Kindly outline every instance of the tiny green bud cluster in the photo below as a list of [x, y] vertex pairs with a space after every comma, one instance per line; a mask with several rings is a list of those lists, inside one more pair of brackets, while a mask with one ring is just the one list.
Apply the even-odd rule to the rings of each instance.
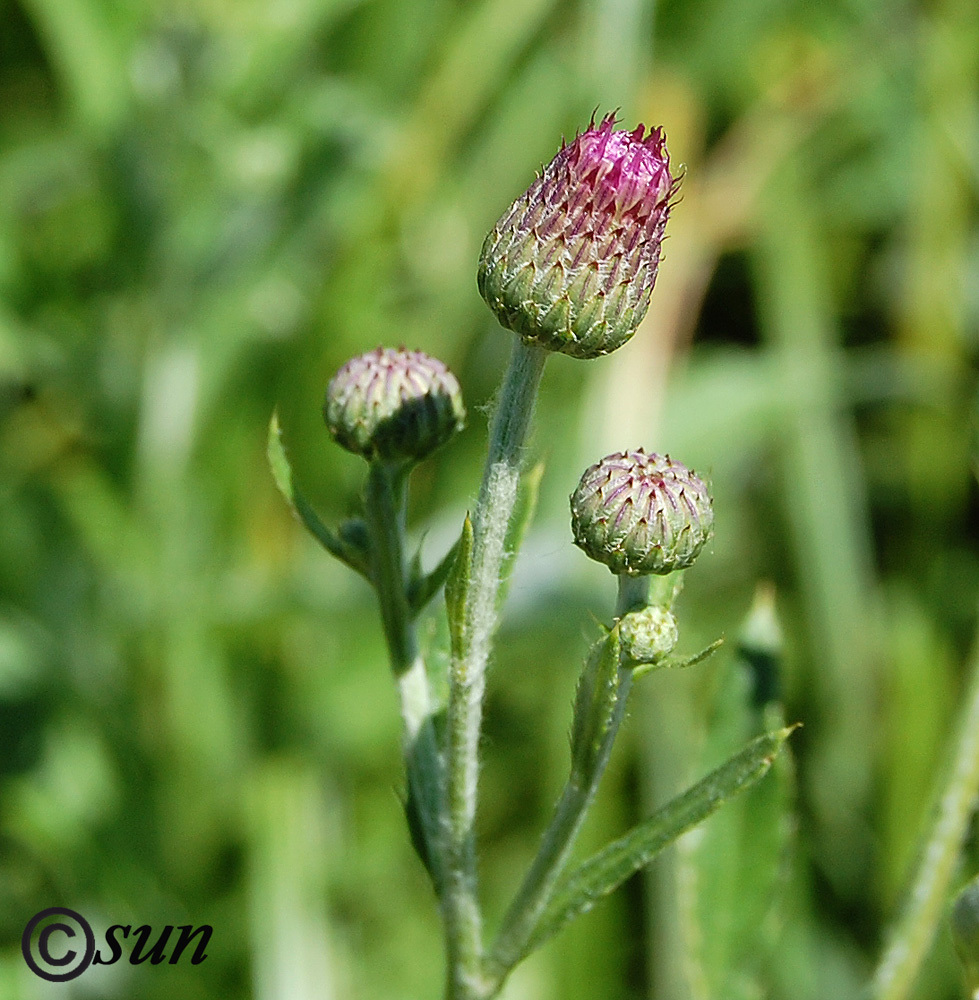
[[331, 434], [340, 445], [370, 461], [404, 462], [421, 460], [461, 430], [466, 422], [459, 382], [442, 362], [421, 352], [380, 347], [348, 361], [340, 368], [328, 385], [324, 406], [324, 419]]
[[712, 501], [706, 483], [691, 470], [667, 456], [646, 453], [642, 449], [611, 454], [586, 470], [571, 498], [572, 525], [575, 543], [592, 558], [607, 565], [613, 573], [631, 575], [664, 574], [690, 566], [712, 533], [713, 519]]
[[619, 624], [621, 648], [624, 654], [635, 663], [646, 664], [658, 664], [672, 652], [678, 641], [678, 625], [675, 617], [667, 608], [651, 605], [642, 609], [625, 614]]

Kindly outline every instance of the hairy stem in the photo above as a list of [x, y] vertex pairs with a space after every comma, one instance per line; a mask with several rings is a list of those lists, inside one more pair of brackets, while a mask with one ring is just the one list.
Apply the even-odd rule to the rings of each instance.
[[486, 671], [495, 624], [507, 532], [517, 499], [522, 454], [546, 357], [545, 350], [516, 339], [491, 426], [489, 450], [480, 492], [472, 519], [473, 541], [463, 619], [462, 652], [451, 661], [446, 754], [447, 777], [443, 907], [446, 929], [448, 960], [447, 1000], [473, 1000], [487, 995], [482, 970], [482, 926], [478, 900], [474, 829], [477, 797], [478, 749]]
[[424, 662], [419, 653], [415, 623], [407, 601], [404, 547], [406, 470], [376, 462], [371, 465], [366, 492], [365, 509], [371, 544], [371, 578], [377, 594], [389, 657], [398, 689], [403, 726], [403, 749], [410, 800], [418, 818], [429, 868], [437, 885], [441, 882], [438, 844], [440, 835], [441, 765], [432, 716], [432, 699]]
[[[573, 754], [571, 772], [531, 867], [505, 917], [486, 970], [494, 982], [494, 992], [499, 989], [512, 968], [524, 955], [550, 900], [554, 888], [569, 859], [574, 842], [606, 769], [614, 742], [624, 716], [634, 671], [627, 667], [621, 667], [616, 673], [617, 684], [591, 684], [584, 702], [575, 711], [587, 714], [597, 713], [606, 719], [599, 744], [593, 753]], [[630, 577], [618, 576], [618, 596], [615, 615], [617, 620], [628, 612], [645, 606], [648, 601], [649, 577]]]
[[618, 587], [615, 618], [619, 619], [629, 612], [646, 608], [650, 602], [650, 579], [649, 575], [629, 576], [624, 574], [617, 577]]

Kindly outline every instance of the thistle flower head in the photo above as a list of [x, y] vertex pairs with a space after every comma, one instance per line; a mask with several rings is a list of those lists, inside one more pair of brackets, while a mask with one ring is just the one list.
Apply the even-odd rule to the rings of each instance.
[[380, 347], [348, 361], [340, 368], [328, 385], [324, 406], [324, 418], [330, 433], [341, 446], [371, 461], [418, 461], [449, 440], [465, 424], [465, 413], [458, 381], [442, 362], [421, 352]]
[[645, 453], [642, 449], [609, 455], [586, 470], [571, 498], [572, 525], [575, 543], [592, 558], [607, 565], [613, 573], [631, 575], [664, 574], [690, 566], [711, 535], [713, 520], [712, 500], [705, 482], [687, 467], [669, 457]]
[[484, 241], [477, 276], [479, 291], [505, 327], [545, 348], [588, 359], [611, 352], [630, 339], [647, 310], [656, 277], [665, 227], [678, 182], [672, 175], [663, 129], [614, 130], [615, 116], [611, 114], [563, 147], [527, 191], [513, 203]]

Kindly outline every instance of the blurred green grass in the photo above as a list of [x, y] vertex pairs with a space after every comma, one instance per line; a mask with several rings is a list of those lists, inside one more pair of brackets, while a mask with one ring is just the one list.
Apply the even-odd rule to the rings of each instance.
[[[630, 346], [594, 365], [555, 357], [546, 374], [534, 445], [548, 463], [537, 522], [515, 576], [490, 684], [481, 821], [489, 912], [498, 916], [563, 780], [570, 695], [592, 619], [611, 612], [611, 581], [570, 547], [566, 500], [583, 467], [617, 447], [667, 449], [712, 476], [718, 518], [714, 547], [689, 575], [680, 610], [684, 648], [737, 634], [759, 580], [774, 582], [785, 640], [782, 683], [798, 766], [798, 823], [782, 915], [760, 973], [765, 997], [852, 997], [865, 977], [905, 882], [951, 729], [979, 593], [979, 503], [974, 476], [979, 316], [979, 13], [969, 0], [580, 1], [218, 0], [2, 0], [0, 25], [0, 999], [44, 996], [18, 951], [24, 923], [44, 905], [73, 905], [97, 922], [214, 924], [210, 960], [199, 966], [91, 969], [76, 984], [105, 997], [436, 997], [442, 974], [436, 909], [402, 827], [397, 711], [367, 586], [314, 549], [277, 497], [264, 459], [265, 423], [278, 404], [291, 457], [315, 506], [333, 522], [353, 509], [363, 469], [326, 440], [318, 411], [326, 381], [346, 358], [378, 344], [407, 344], [440, 356], [459, 374], [473, 415], [468, 432], [414, 474], [412, 515], [431, 561], [453, 535], [478, 483], [487, 404], [509, 347], [475, 292], [475, 262], [483, 235], [540, 164], [598, 108], [665, 127], [675, 160], [688, 165], [649, 319]], [[564, 934], [515, 975], [507, 997], [699, 998], [681, 921], [683, 860], [668, 858]], [[686, 674], [649, 678], [584, 839], [597, 847], [695, 775], [708, 721], [723, 713], [736, 660], [729, 651]], [[947, 935], [940, 935], [914, 997], [951, 1000], [962, 992]], [[435, 645], [443, 625], [437, 609], [426, 634]], [[972, 837], [962, 878], [979, 862]]]

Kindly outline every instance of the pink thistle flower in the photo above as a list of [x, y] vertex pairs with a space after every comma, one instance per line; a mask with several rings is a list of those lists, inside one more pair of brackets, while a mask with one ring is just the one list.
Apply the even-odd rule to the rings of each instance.
[[563, 147], [528, 189], [512, 204], [484, 241], [477, 276], [479, 291], [505, 327], [548, 349], [587, 359], [611, 352], [630, 339], [647, 311], [658, 268], [662, 239], [678, 181], [671, 174], [663, 129], [614, 130], [615, 116], [611, 114]]

